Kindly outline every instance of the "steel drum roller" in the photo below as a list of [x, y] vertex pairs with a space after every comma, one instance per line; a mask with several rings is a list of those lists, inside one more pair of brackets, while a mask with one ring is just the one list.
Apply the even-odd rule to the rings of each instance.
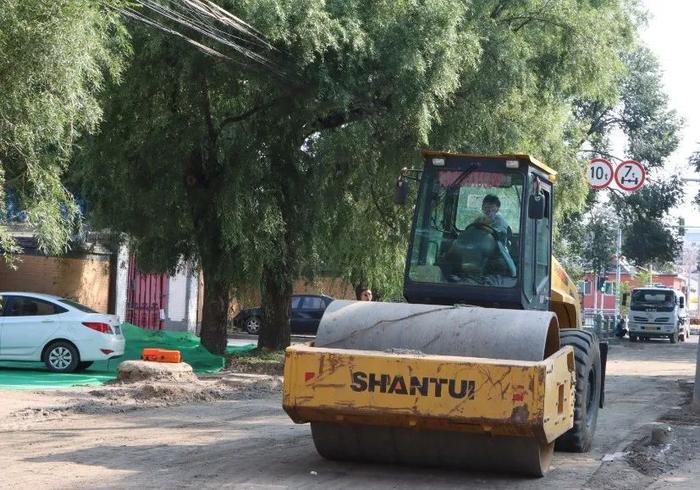
[[[556, 316], [550, 312], [495, 309], [466, 306], [448, 306], [335, 300], [329, 305], [320, 323], [315, 343], [319, 347], [390, 352], [408, 351], [432, 355], [445, 355], [526, 361], [541, 361], [559, 349], [559, 334]], [[550, 465], [554, 443], [544, 444], [528, 437], [509, 437], [463, 432], [441, 431], [328, 422], [311, 422], [313, 440], [319, 453], [328, 459], [363, 461], [504, 471], [541, 476]]]

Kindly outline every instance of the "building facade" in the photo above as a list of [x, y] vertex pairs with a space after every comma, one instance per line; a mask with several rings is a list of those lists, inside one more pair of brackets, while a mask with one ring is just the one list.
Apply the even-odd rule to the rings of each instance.
[[[579, 281], [579, 291], [581, 295], [584, 312], [600, 312], [606, 314], [614, 314], [615, 310], [615, 301], [616, 297], [615, 282], [616, 274], [614, 270], [606, 274], [606, 279], [599, 290], [596, 281], [598, 277], [591, 273], [586, 273], [583, 280]], [[687, 297], [688, 293], [687, 280], [675, 273], [659, 273], [653, 275], [652, 283], [656, 285], [663, 285], [683, 292]], [[625, 271], [621, 276], [621, 284], [628, 284], [628, 289], [632, 289], [643, 285], [630, 271]]]

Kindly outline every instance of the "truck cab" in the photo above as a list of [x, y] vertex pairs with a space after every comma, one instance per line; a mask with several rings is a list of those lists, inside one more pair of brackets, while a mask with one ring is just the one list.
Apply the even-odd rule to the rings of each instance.
[[689, 336], [685, 299], [683, 293], [664, 286], [648, 286], [633, 289], [631, 293], [630, 309], [628, 326], [630, 341], [645, 340], [652, 338], [668, 338], [671, 343], [675, 343], [679, 340], [683, 341]]

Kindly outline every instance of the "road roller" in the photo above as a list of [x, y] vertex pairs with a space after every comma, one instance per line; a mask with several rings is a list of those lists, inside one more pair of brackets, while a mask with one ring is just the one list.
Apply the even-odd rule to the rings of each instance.
[[[583, 329], [577, 289], [558, 261], [552, 257], [553, 191], [557, 172], [534, 158], [524, 154], [489, 156], [426, 151], [422, 169], [403, 169], [397, 183], [396, 201], [404, 204], [412, 194], [416, 197], [404, 279], [404, 302], [364, 302], [336, 300], [325, 311], [314, 342], [289, 347], [285, 355], [283, 407], [295, 423], [310, 423], [314, 445], [322, 457], [336, 460], [446, 467], [541, 476], [548, 471], [554, 450], [585, 452], [591, 448], [599, 409], [603, 406], [607, 344], [599, 341], [593, 333]], [[417, 192], [409, 192], [410, 181], [418, 182]]]

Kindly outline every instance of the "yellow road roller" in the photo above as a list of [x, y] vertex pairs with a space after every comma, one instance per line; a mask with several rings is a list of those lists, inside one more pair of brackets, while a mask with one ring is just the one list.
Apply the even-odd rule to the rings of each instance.
[[607, 345], [582, 328], [577, 288], [552, 254], [553, 187], [557, 173], [527, 154], [490, 156], [424, 151], [424, 168], [403, 171], [397, 185], [397, 201], [406, 203], [410, 180], [419, 182], [404, 278], [405, 303], [333, 301], [323, 315], [315, 342], [289, 347], [286, 352], [283, 406], [295, 423], [309, 423], [317, 451], [327, 459], [448, 467], [542, 476], [548, 470], [554, 449], [579, 452], [589, 451], [603, 398]]

